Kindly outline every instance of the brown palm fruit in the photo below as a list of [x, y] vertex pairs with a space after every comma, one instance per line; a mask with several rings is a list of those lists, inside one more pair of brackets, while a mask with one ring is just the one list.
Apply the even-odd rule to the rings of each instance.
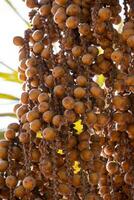
[[115, 108], [115, 109], [120, 110], [127, 110], [130, 105], [129, 98], [126, 96], [118, 96], [120, 95], [113, 97], [113, 104]]
[[7, 187], [11, 188], [15, 188], [15, 187], [17, 184], [17, 178], [15, 176], [9, 175], [11, 176], [7, 176], [5, 181], [7, 186]]
[[0, 176], [0, 189], [2, 189], [5, 185], [5, 180], [3, 176]]
[[66, 18], [66, 13], [64, 8], [63, 7], [59, 7], [54, 15], [54, 22], [59, 25], [60, 24], [64, 22], [65, 22]]
[[10, 123], [7, 127], [7, 129], [12, 129], [16, 132], [17, 132], [19, 128], [19, 124], [17, 123]]
[[0, 147], [0, 159], [5, 159], [5, 161], [8, 157], [8, 149], [5, 147]]
[[49, 97], [47, 93], [41, 93], [40, 95], [39, 93], [38, 99], [39, 103], [46, 101], [47, 103], [49, 101]]
[[97, 115], [92, 111], [88, 112], [86, 114], [86, 120], [89, 125], [91, 125], [95, 123], [96, 123], [97, 119]]
[[74, 94], [75, 98], [81, 99], [81, 98], [85, 97], [86, 93], [86, 90], [84, 88], [80, 87], [76, 87], [74, 90]]
[[5, 172], [7, 170], [9, 163], [8, 165], [8, 161], [0, 159], [0, 172]]
[[50, 48], [49, 47], [45, 47], [45, 49], [44, 47], [41, 53], [41, 57], [44, 59], [48, 60], [50, 57]]
[[24, 169], [20, 169], [18, 172], [18, 179], [22, 179], [21, 180], [25, 178], [26, 174], [25, 170]]
[[119, 50], [115, 50], [117, 51], [113, 51], [113, 54], [112, 52], [111, 57], [112, 61], [113, 61], [118, 64], [121, 63], [121, 62], [123, 58], [123, 52]]
[[99, 21], [99, 23], [97, 23], [95, 29], [98, 34], [103, 34], [106, 30], [106, 23], [104, 22]]
[[55, 96], [60, 97], [62, 97], [65, 93], [65, 87], [62, 85], [56, 85], [54, 88], [54, 92]]
[[34, 8], [38, 5], [37, 4], [36, 0], [26, 0], [25, 2], [27, 7], [30, 8]]
[[15, 196], [18, 198], [23, 198], [26, 192], [25, 189], [22, 185], [18, 186], [17, 186], [14, 191]]
[[82, 101], [77, 101], [76, 103], [75, 101], [74, 108], [75, 113], [80, 114], [84, 114], [85, 112], [85, 108], [86, 110], [85, 105]]
[[36, 42], [37, 42], [43, 39], [43, 32], [40, 30], [35, 30], [32, 35], [33, 40]]
[[109, 71], [112, 67], [111, 61], [110, 63], [108, 60], [104, 60], [98, 65], [100, 66], [98, 66], [103, 74], [108, 73], [106, 72], [110, 72]]
[[35, 57], [31, 57], [27, 59], [26, 62], [26, 66], [30, 68], [32, 67], [36, 67], [37, 61]]
[[42, 5], [39, 10], [40, 15], [43, 16], [48, 16], [51, 12], [51, 6], [48, 4], [44, 4], [46, 5]]
[[14, 130], [12, 129], [7, 129], [4, 134], [4, 137], [8, 140], [13, 140], [14, 139], [16, 134]]
[[72, 185], [77, 188], [78, 187], [80, 187], [81, 183], [81, 176], [78, 174], [74, 174], [72, 178]]
[[109, 121], [109, 116], [107, 114], [103, 113], [102, 114], [98, 114], [97, 117], [97, 121], [99, 125], [103, 127], [103, 126], [107, 126], [107, 125]]
[[36, 180], [31, 176], [28, 176], [24, 178], [23, 182], [23, 186], [26, 190], [30, 190], [31, 191], [35, 188], [36, 184]]
[[39, 131], [41, 127], [41, 123], [39, 119], [37, 119], [33, 120], [30, 124], [30, 129], [35, 132], [38, 132]]
[[134, 86], [134, 76], [132, 75], [128, 75], [130, 76], [127, 76], [125, 80], [124, 80], [126, 85], [129, 86]]
[[63, 182], [67, 182], [68, 177], [67, 176], [66, 171], [63, 167], [63, 169], [59, 170], [57, 174], [61, 181], [62, 180]]
[[48, 110], [49, 111], [44, 112], [42, 116], [43, 120], [48, 123], [50, 123], [51, 122], [54, 115], [54, 113], [53, 112]]
[[81, 56], [82, 52], [82, 47], [77, 45], [78, 46], [74, 46], [72, 49], [72, 52], [73, 56], [77, 57]]
[[57, 66], [56, 68], [55, 66], [52, 72], [53, 77], [56, 78], [60, 78], [64, 76], [65, 71], [63, 67]]
[[112, 155], [114, 152], [114, 147], [109, 145], [107, 145], [103, 147], [103, 152], [104, 152], [106, 156], [112, 156]]
[[20, 100], [22, 104], [28, 104], [29, 97], [28, 92], [23, 92], [21, 95], [21, 96]]
[[122, 33], [122, 37], [124, 41], [127, 41], [128, 39], [131, 35], [134, 35], [134, 29], [125, 29]]
[[31, 110], [32, 111], [27, 112], [26, 117], [26, 118], [28, 122], [32, 122], [34, 120], [39, 118], [40, 117], [39, 112]]
[[39, 89], [31, 89], [29, 92], [29, 96], [30, 100], [35, 101], [37, 101], [38, 97], [41, 92]]
[[36, 148], [34, 148], [33, 150], [32, 148], [31, 155], [32, 162], [34, 162], [38, 163], [40, 158], [40, 153], [38, 149]]
[[25, 76], [28, 78], [33, 78], [37, 73], [38, 72], [36, 68], [34, 67], [29, 67], [31, 68], [27, 68], [25, 71]]
[[76, 29], [78, 26], [79, 22], [79, 18], [75, 16], [72, 16], [68, 17], [66, 21], [66, 25], [68, 29]]
[[79, 136], [79, 141], [85, 141], [83, 140], [88, 141], [90, 137], [90, 136], [88, 132], [82, 132]]
[[124, 182], [127, 184], [131, 186], [134, 184], [134, 174], [132, 170], [128, 172], [124, 175]]
[[108, 163], [107, 161], [106, 168], [106, 169], [109, 173], [110, 174], [116, 174], [118, 172], [119, 168], [119, 167], [118, 163], [113, 161], [109, 161]]
[[76, 79], [76, 83], [80, 86], [83, 87], [87, 85], [87, 80], [85, 76], [80, 75], [80, 77], [79, 75]]
[[93, 97], [98, 98], [102, 98], [104, 96], [103, 91], [99, 86], [92, 86], [90, 89], [90, 91], [93, 96]]
[[61, 6], [62, 6], [66, 5], [67, 1], [68, 0], [55, 0], [55, 3]]
[[91, 34], [91, 29], [89, 25], [90, 24], [84, 23], [80, 23], [78, 28], [79, 30], [80, 35], [85, 36], [87, 36]]
[[85, 200], [97, 200], [99, 198], [96, 194], [90, 193], [86, 194], [86, 195], [84, 199]]
[[74, 70], [75, 68], [76, 70], [77, 66], [76, 60], [75, 62], [72, 58], [68, 58], [67, 63], [69, 65], [70, 69]]
[[115, 175], [113, 181], [114, 179], [114, 184], [119, 187], [121, 187], [124, 181], [123, 176], [121, 175], [117, 175], [119, 174]]
[[68, 138], [67, 147], [69, 149], [71, 149], [76, 146], [77, 142], [77, 140], [75, 136], [71, 136]]
[[80, 156], [83, 161], [90, 161], [93, 157], [94, 155], [92, 151], [88, 149], [83, 149], [85, 150], [81, 151]]
[[43, 26], [40, 15], [37, 13], [37, 15], [36, 13], [32, 19], [32, 22], [33, 26], [39, 29], [43, 27]]
[[70, 192], [69, 186], [65, 184], [61, 183], [60, 183], [58, 188], [59, 192], [63, 195], [68, 195]]
[[60, 127], [62, 125], [63, 119], [62, 115], [56, 115], [54, 116], [53, 116], [52, 120], [52, 124], [56, 127]]
[[12, 153], [11, 151], [12, 155], [12, 158], [16, 160], [17, 161], [21, 160], [22, 156], [21, 158], [22, 154], [22, 152], [20, 148], [16, 146], [13, 146], [12, 149]]
[[79, 154], [77, 150], [73, 149], [74, 150], [69, 151], [68, 156], [69, 160], [72, 162], [79, 160], [78, 159]]
[[127, 42], [127, 43], [129, 47], [134, 48], [134, 35], [132, 35], [128, 37]]
[[29, 134], [26, 132], [21, 132], [19, 136], [19, 141], [23, 144], [25, 144], [29, 142], [30, 140]]
[[131, 140], [132, 139], [134, 138], [134, 124], [130, 124], [129, 126], [128, 124], [127, 130], [128, 136]]
[[65, 110], [64, 114], [65, 118], [68, 122], [72, 123], [76, 121], [76, 113], [72, 110]]
[[56, 138], [57, 132], [54, 128], [50, 127], [48, 127], [44, 129], [43, 132], [43, 136], [46, 141], [54, 141]]
[[88, 53], [89, 54], [85, 54], [82, 56], [82, 60], [83, 64], [87, 65], [91, 65], [93, 61], [93, 55]]
[[24, 44], [24, 39], [22, 37], [18, 36], [17, 36], [13, 38], [13, 41], [14, 45], [19, 46], [23, 46]]
[[25, 114], [28, 110], [28, 106], [26, 105], [21, 105], [16, 111], [17, 118], [21, 118], [23, 114]]
[[80, 14], [80, 9], [79, 5], [75, 4], [71, 4], [67, 7], [66, 12], [66, 14], [69, 16], [76, 16]]
[[95, 57], [98, 55], [99, 51], [97, 47], [93, 46], [89, 46], [88, 48], [88, 52], [94, 56]]
[[73, 98], [69, 96], [68, 96], [64, 98], [63, 97], [62, 103], [63, 107], [68, 110], [70, 110], [74, 108], [75, 102]]
[[128, 29], [133, 29], [134, 27], [134, 26], [133, 22], [128, 21], [128, 22], [125, 23], [123, 27], [123, 30]]
[[89, 177], [90, 184], [96, 186], [94, 185], [98, 185], [99, 175], [96, 173], [91, 173], [90, 172]]
[[106, 21], [110, 20], [110, 19], [112, 15], [111, 10], [108, 8], [101, 8], [98, 13], [98, 15], [102, 21]]
[[41, 53], [44, 47], [42, 42], [36, 42], [33, 46], [33, 52], [37, 54]]
[[0, 142], [0, 147], [8, 148], [9, 144], [9, 143], [10, 142], [5, 139], [1, 139]]
[[51, 175], [52, 171], [52, 162], [49, 160], [45, 160], [45, 162], [41, 163], [40, 167], [41, 171], [43, 174], [43, 175], [47, 176]]
[[88, 148], [89, 146], [89, 141], [83, 140], [85, 141], [81, 141], [78, 145], [78, 149], [81, 151], [83, 151], [83, 150]]
[[38, 109], [40, 113], [43, 113], [49, 109], [49, 104], [46, 102], [42, 102], [38, 105]]
[[53, 88], [54, 86], [54, 77], [51, 75], [46, 76], [44, 77], [44, 81], [47, 87], [49, 88]]

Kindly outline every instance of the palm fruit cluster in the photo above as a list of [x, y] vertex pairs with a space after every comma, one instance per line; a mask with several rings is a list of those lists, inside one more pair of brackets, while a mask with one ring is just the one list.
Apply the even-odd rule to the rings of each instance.
[[[14, 37], [13, 42], [19, 49], [19, 65], [18, 69], [19, 77], [23, 82], [20, 102], [14, 107], [14, 111], [18, 119], [18, 123], [9, 124], [4, 135], [6, 138], [0, 141], [0, 199], [7, 200], [16, 200], [20, 199], [25, 200], [134, 200], [134, 66], [134, 0], [128, 0], [121, 1], [115, 0], [26, 0], [25, 3], [30, 8], [29, 15], [31, 26], [24, 34], [24, 38], [18, 36]], [[103, 85], [96, 80], [101, 77], [105, 80]], [[123, 24], [121, 28], [117, 29]], [[79, 131], [77, 127], [79, 124]]]

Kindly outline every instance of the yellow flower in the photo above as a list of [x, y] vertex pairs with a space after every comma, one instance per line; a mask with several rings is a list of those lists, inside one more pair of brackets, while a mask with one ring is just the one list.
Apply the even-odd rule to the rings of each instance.
[[42, 132], [40, 131], [39, 130], [36, 134], [37, 139], [38, 138], [42, 138], [43, 136], [42, 137]]
[[75, 125], [74, 128], [77, 132], [75, 133], [79, 135], [80, 134], [83, 132], [83, 127], [82, 120], [81, 119], [77, 121], [73, 124]]
[[74, 174], [77, 174], [81, 169], [79, 166], [80, 163], [77, 161], [75, 161], [73, 166], [72, 166], [74, 170]]

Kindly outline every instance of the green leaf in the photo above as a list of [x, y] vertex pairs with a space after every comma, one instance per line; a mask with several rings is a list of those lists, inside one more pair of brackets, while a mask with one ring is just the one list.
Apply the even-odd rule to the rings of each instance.
[[0, 113], [0, 117], [12, 117], [16, 118], [16, 115], [13, 113]]
[[18, 101], [20, 99], [18, 97], [8, 94], [0, 93], [0, 98], [3, 99], [14, 100]]
[[13, 73], [10, 73], [0, 72], [0, 78], [5, 79], [3, 80], [8, 81], [20, 83], [22, 82], [18, 79], [18, 74], [15, 70]]
[[23, 17], [12, 3], [10, 0], [5, 0], [5, 1], [12, 9], [23, 22], [29, 27], [30, 25], [29, 24]]

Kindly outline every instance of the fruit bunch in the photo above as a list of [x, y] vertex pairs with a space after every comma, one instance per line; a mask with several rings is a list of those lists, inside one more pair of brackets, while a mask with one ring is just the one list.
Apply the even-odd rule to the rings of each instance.
[[[24, 38], [18, 36], [14, 37], [13, 42], [19, 49], [19, 65], [18, 69], [19, 77], [23, 82], [20, 102], [14, 107], [14, 111], [18, 119], [18, 123], [9, 124], [5, 133], [5, 139], [0, 141], [0, 199], [15, 200], [19, 199], [26, 200], [120, 200], [130, 200], [134, 199], [134, 67], [134, 4], [133, 0], [124, 0], [123, 3], [117, 0], [25, 0], [26, 5], [30, 8], [29, 15], [31, 26], [24, 34]], [[105, 80], [102, 85], [97, 81], [101, 76]], [[74, 124], [79, 124], [80, 129], [76, 128]], [[123, 24], [120, 31], [116, 28]]]

